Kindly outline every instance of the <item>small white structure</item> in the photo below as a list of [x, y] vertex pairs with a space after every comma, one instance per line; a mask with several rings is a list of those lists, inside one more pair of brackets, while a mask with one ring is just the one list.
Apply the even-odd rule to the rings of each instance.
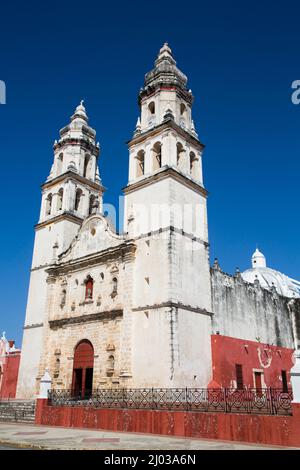
[[38, 398], [43, 399], [44, 399], [48, 398], [48, 393], [51, 389], [52, 380], [49, 372], [47, 368], [45, 371], [45, 373], [41, 379], [40, 384], [40, 391], [38, 397]]

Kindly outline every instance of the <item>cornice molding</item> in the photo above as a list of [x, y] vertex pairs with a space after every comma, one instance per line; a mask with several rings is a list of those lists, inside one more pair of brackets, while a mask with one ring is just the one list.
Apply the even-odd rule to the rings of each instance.
[[42, 190], [48, 189], [57, 184], [67, 179], [72, 180], [75, 182], [79, 182], [82, 184], [98, 191], [102, 194], [105, 192], [106, 188], [100, 184], [93, 182], [90, 180], [72, 171], [68, 171], [64, 173], [53, 179], [42, 184], [41, 187]]
[[208, 316], [212, 317], [213, 313], [208, 311], [205, 309], [197, 307], [193, 307], [189, 305], [186, 305], [179, 302], [169, 301], [158, 304], [149, 305], [133, 308], [132, 307], [132, 311], [135, 312], [151, 310], [155, 309], [168, 308], [173, 309], [173, 308], [186, 310]]
[[183, 184], [187, 187], [204, 196], [207, 197], [208, 191], [203, 187], [194, 181], [189, 179], [185, 176], [180, 173], [172, 167], [165, 167], [167, 168], [162, 168], [162, 170], [155, 174], [144, 178], [138, 181], [128, 184], [122, 191], [126, 194], [141, 188], [152, 184], [160, 180], [165, 179], [169, 177]]
[[95, 322], [95, 321], [112, 320], [123, 317], [123, 310], [113, 310], [84, 315], [79, 316], [60, 319], [54, 320], [49, 320], [49, 325], [51, 329], [57, 329], [66, 326], [79, 324]]
[[194, 234], [186, 232], [183, 230], [173, 226], [169, 226], [162, 228], [142, 234], [132, 239], [137, 240], [154, 236], [164, 232], [174, 232], [187, 238], [204, 245], [205, 247], [209, 247], [209, 243], [207, 241], [203, 240], [200, 238], [195, 236]]
[[182, 137], [188, 142], [195, 146], [198, 150], [202, 151], [205, 147], [199, 140], [177, 124], [173, 119], [169, 118], [158, 125], [134, 137], [127, 142], [129, 148], [135, 145], [144, 141], [149, 138], [156, 137], [154, 136], [159, 135], [165, 130], [175, 130], [177, 134], [178, 134]]
[[[79, 146], [85, 150], [86, 150], [90, 151], [98, 160], [99, 154], [99, 147], [97, 147], [97, 145], [82, 138], [67, 137], [63, 137], [65, 138], [61, 139], [53, 145], [53, 148], [55, 152], [67, 146], [72, 145]], [[69, 125], [64, 128], [60, 131], [62, 132], [63, 130], [63, 136], [69, 129]], [[92, 138], [96, 137], [92, 133], [88, 135]]]
[[94, 253], [90, 255], [54, 265], [50, 267], [46, 271], [49, 275], [54, 277], [86, 268], [105, 262], [109, 260], [114, 260], [120, 258], [124, 261], [129, 261], [133, 259], [136, 248], [136, 244], [132, 241], [126, 242], [111, 248], [106, 249], [102, 251]]
[[35, 323], [33, 324], [26, 325], [22, 328], [25, 330], [26, 329], [31, 329], [36, 328], [43, 327], [43, 323]]
[[50, 224], [59, 222], [59, 221], [63, 220], [67, 220], [79, 224], [77, 225], [81, 225], [83, 221], [83, 218], [81, 218], [69, 212], [63, 212], [63, 213], [56, 216], [52, 218], [37, 224], [34, 226], [35, 230], [38, 230]]
[[145, 100], [149, 99], [150, 97], [158, 94], [162, 91], [168, 90], [169, 91], [175, 91], [178, 97], [182, 98], [188, 102], [191, 107], [194, 100], [193, 95], [187, 90], [182, 88], [177, 85], [171, 85], [167, 82], [159, 82], [159, 83], [147, 87], [142, 90], [138, 97], [138, 104], [141, 106]]

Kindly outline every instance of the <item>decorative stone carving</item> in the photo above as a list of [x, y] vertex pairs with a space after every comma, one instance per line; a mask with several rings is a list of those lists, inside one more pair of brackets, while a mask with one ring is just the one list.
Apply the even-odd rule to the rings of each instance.
[[119, 269], [117, 265], [115, 264], [114, 264], [111, 269], [110, 272], [110, 273], [114, 274], [112, 273], [118, 273], [119, 271]]

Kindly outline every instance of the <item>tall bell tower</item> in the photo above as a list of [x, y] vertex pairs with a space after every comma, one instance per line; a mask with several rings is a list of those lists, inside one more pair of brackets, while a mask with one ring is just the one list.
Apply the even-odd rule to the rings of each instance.
[[50, 264], [55, 263], [58, 255], [66, 250], [78, 231], [84, 219], [93, 212], [102, 211], [102, 196], [104, 191], [98, 169], [99, 145], [96, 141], [96, 132], [88, 124], [88, 118], [82, 101], [72, 116], [69, 124], [60, 130], [60, 139], [54, 143], [54, 161], [49, 175], [46, 181], [42, 186], [42, 200], [39, 220], [35, 228], [35, 238], [27, 305], [22, 347], [22, 351], [17, 391], [17, 398], [31, 398], [37, 393], [39, 384], [38, 368], [42, 346], [43, 328], [47, 317], [46, 306], [46, 270]]
[[187, 87], [187, 77], [178, 69], [170, 47], [166, 42], [160, 50], [153, 69], [145, 75], [144, 85], [139, 94], [140, 113], [133, 136], [129, 143], [129, 181], [125, 190], [125, 231], [136, 240], [137, 246], [133, 285], [133, 304], [132, 371], [135, 386], [148, 387], [167, 387], [206, 386], [210, 380], [211, 368], [210, 337], [211, 331], [211, 297], [206, 200], [207, 192], [203, 185], [202, 170], [202, 155], [204, 147], [197, 135], [192, 117], [193, 94]]

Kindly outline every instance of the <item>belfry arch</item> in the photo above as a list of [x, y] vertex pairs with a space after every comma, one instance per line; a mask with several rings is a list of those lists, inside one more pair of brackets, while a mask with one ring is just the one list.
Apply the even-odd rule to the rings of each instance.
[[94, 349], [92, 343], [86, 339], [82, 339], [76, 346], [74, 352], [73, 370], [72, 385], [72, 391], [73, 395], [79, 397], [84, 398], [88, 398], [92, 395], [93, 381], [94, 355]]

